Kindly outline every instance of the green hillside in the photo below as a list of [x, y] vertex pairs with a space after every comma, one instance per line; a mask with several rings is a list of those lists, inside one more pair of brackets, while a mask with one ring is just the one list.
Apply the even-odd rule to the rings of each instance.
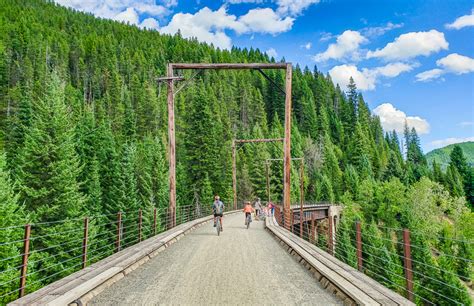
[[460, 146], [469, 165], [474, 166], [474, 142], [465, 142], [463, 143], [453, 144], [445, 147], [433, 150], [426, 154], [426, 157], [429, 165], [431, 165], [434, 159], [438, 164], [440, 164], [442, 169], [445, 171], [450, 161], [450, 155], [453, 148], [456, 145]]

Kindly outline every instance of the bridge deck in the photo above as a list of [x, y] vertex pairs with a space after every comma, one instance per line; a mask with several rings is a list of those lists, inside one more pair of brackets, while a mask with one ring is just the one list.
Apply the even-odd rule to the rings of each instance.
[[339, 305], [343, 303], [325, 290], [312, 278], [311, 274], [294, 260], [264, 229], [263, 222], [253, 222], [248, 231], [243, 227], [244, 219], [242, 214], [226, 216], [223, 221], [224, 231], [218, 238], [212, 225], [206, 225], [189, 234], [169, 248], [101, 293], [90, 302], [91, 305], [158, 304], [299, 304], [324, 305]]

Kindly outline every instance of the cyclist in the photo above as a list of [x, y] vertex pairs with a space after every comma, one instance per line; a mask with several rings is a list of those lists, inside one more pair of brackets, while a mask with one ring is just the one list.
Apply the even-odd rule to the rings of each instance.
[[214, 227], [216, 227], [216, 221], [217, 217], [220, 217], [221, 229], [222, 232], [223, 230], [223, 224], [222, 222], [224, 209], [225, 207], [222, 201], [220, 201], [220, 198], [217, 194], [214, 198], [214, 202], [212, 207], [214, 215]]
[[243, 211], [245, 214], [245, 222], [244, 224], [246, 225], [247, 216], [250, 216], [250, 220], [251, 218], [251, 214], [254, 210], [250, 202], [251, 201], [246, 201], [244, 207]]
[[255, 209], [255, 216], [256, 220], [259, 220], [259, 217], [262, 211], [262, 206], [260, 202], [260, 198], [257, 198], [254, 205]]

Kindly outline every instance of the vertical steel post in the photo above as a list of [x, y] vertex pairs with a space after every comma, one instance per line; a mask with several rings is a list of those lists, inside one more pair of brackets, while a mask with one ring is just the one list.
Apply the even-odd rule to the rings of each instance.
[[287, 63], [286, 67], [285, 90], [285, 116], [284, 129], [285, 133], [284, 142], [284, 177], [283, 200], [283, 205], [285, 217], [285, 228], [290, 230], [290, 209], [291, 201], [290, 179], [291, 169], [291, 119], [292, 101], [291, 97], [292, 87], [292, 67], [291, 63]]
[[303, 210], [304, 196], [304, 162], [302, 158], [300, 166], [300, 238], [303, 238], [303, 218], [304, 214]]
[[236, 173], [236, 144], [234, 139], [232, 142], [232, 173], [233, 193], [233, 204], [234, 210], [237, 210], [237, 193], [236, 188], [237, 190]]
[[361, 271], [362, 271], [363, 267], [362, 248], [361, 229], [361, 225], [359, 221], [357, 221], [356, 224], [356, 242], [357, 258], [358, 270]]
[[331, 255], [334, 255], [333, 246], [333, 221], [331, 216], [328, 216], [328, 248]]
[[157, 210], [155, 206], [153, 214], [153, 235], [156, 235], [156, 231], [157, 219]]
[[290, 211], [291, 215], [291, 232], [294, 233], [294, 226], [295, 220], [294, 211], [292, 210]]
[[310, 242], [313, 243], [315, 242], [315, 220], [313, 215], [311, 215], [311, 221], [310, 238]]
[[410, 237], [410, 233], [408, 229], [403, 229], [403, 238], [404, 260], [404, 264], [406, 283], [407, 297], [410, 301], [414, 301], [413, 290], [413, 276], [412, 269], [411, 252]]
[[270, 199], [270, 188], [269, 171], [269, 164], [270, 163], [266, 162], [266, 184], [267, 194], [268, 202], [272, 201]]
[[23, 249], [22, 262], [20, 280], [19, 296], [20, 298], [24, 296], [25, 289], [26, 283], [27, 269], [29, 252], [30, 240], [31, 226], [32, 225], [29, 224], [25, 225], [24, 238], [24, 245]]
[[140, 207], [139, 211], [138, 224], [139, 242], [143, 241], [142, 240], [142, 209]]
[[122, 212], [118, 212], [117, 215], [117, 227], [116, 244], [116, 252], [119, 252], [121, 249], [121, 240], [122, 222]]
[[170, 190], [169, 199], [170, 223], [171, 228], [175, 226], [176, 218], [176, 153], [175, 130], [175, 122], [174, 99], [174, 83], [172, 78], [174, 73], [172, 63], [167, 65], [168, 89], [167, 97], [168, 111], [168, 126], [169, 148], [169, 192]]
[[84, 218], [84, 232], [83, 236], [82, 253], [82, 268], [84, 269], [87, 265], [87, 261], [88, 243], [88, 236], [89, 222], [89, 218], [85, 217], [87, 218]]

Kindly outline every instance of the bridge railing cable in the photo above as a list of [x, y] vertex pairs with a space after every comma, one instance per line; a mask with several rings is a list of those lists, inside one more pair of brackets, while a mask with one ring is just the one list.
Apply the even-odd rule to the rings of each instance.
[[[366, 225], [342, 226], [326, 219], [314, 220], [303, 218], [301, 230], [299, 217], [291, 214], [290, 231], [295, 235], [318, 247], [333, 256], [366, 274], [377, 281], [418, 303], [425, 304], [434, 304], [462, 305], [469, 301], [468, 284], [472, 281], [473, 269], [472, 264], [474, 260], [469, 252], [465, 254], [470, 258], [465, 258], [460, 251], [459, 245], [439, 250], [432, 245], [427, 244], [428, 237], [424, 238], [421, 232], [416, 232], [416, 240], [410, 241], [410, 231], [406, 229], [395, 229], [381, 226], [377, 235]], [[436, 239], [443, 239], [451, 245], [456, 244], [473, 245], [474, 241], [461, 237], [452, 238], [448, 237], [430, 236]], [[280, 226], [284, 224], [282, 211], [278, 211], [274, 214]], [[453, 266], [442, 264], [443, 262], [458, 263]], [[457, 267], [463, 267], [461, 272]]]
[[[87, 217], [31, 223], [26, 225], [11, 226], [0, 228], [0, 237], [8, 237], [8, 241], [0, 241], [0, 304], [5, 304], [92, 264], [105, 258], [117, 252], [170, 229], [174, 219], [168, 209], [150, 208], [98, 215]], [[176, 211], [176, 226], [211, 214], [211, 207], [197, 205], [177, 206]]]

